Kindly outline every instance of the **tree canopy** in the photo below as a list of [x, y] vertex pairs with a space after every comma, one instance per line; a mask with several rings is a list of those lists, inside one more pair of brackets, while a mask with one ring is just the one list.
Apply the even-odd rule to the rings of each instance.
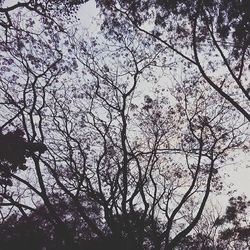
[[161, 44], [184, 60], [185, 63], [191, 65], [198, 70], [205, 81], [221, 95], [250, 121], [249, 108], [249, 88], [247, 72], [249, 68], [249, 47], [250, 43], [249, 26], [250, 21], [249, 6], [249, 1], [242, 1], [238, 0], [234, 1], [203, 1], [201, 0], [193, 1], [117, 1], [97, 1], [105, 16], [104, 26], [111, 32], [126, 32], [127, 26], [124, 30], [124, 23], [127, 23], [146, 35], [152, 37]]
[[99, 31], [92, 35], [78, 18], [86, 1], [32, 1], [16, 2], [9, 6], [4, 1], [0, 7], [2, 18], [0, 22], [0, 71], [0, 189], [1, 249], [10, 250], [18, 246], [28, 249], [63, 249], [67, 250], [88, 249], [117, 249], [126, 250], [155, 249], [246, 249], [249, 245], [249, 225], [247, 215], [249, 203], [245, 196], [229, 196], [229, 203], [225, 211], [218, 215], [216, 209], [209, 210], [209, 197], [219, 195], [227, 191], [224, 182], [224, 173], [239, 153], [248, 152], [249, 136], [249, 90], [247, 75], [249, 51], [249, 13], [247, 1], [96, 1], [97, 6], [101, 11]]

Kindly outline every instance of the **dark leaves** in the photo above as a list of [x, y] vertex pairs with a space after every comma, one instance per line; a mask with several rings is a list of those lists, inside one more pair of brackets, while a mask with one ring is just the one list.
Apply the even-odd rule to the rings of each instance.
[[27, 157], [31, 156], [31, 154], [36, 152], [43, 153], [47, 150], [46, 146], [43, 143], [39, 142], [36, 143], [28, 142], [23, 138], [24, 134], [22, 130], [18, 129], [14, 130], [5, 134], [0, 134], [0, 184], [12, 186], [12, 182], [10, 180], [11, 172], [16, 172], [18, 169], [23, 170], [27, 170], [26, 161]]

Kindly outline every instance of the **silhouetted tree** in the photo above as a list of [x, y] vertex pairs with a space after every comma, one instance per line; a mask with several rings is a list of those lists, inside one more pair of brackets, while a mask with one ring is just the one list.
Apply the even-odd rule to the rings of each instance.
[[[25, 135], [18, 135], [18, 141], [24, 145], [22, 162], [28, 167], [24, 172], [9, 172], [13, 183], [11, 187], [2, 182], [1, 189], [1, 219], [4, 226], [8, 226], [8, 219], [11, 214], [17, 213], [17, 224], [20, 228], [36, 221], [37, 227], [35, 234], [38, 238], [33, 244], [44, 244], [44, 239], [48, 239], [49, 248], [73, 249], [81, 246], [90, 249], [99, 249], [104, 246], [108, 249], [174, 249], [191, 233], [201, 218], [210, 193], [219, 191], [222, 187], [220, 171], [230, 152], [240, 147], [245, 139], [245, 122], [235, 110], [214, 91], [199, 83], [204, 83], [196, 73], [187, 76], [172, 89], [164, 88], [159, 75], [166, 77], [174, 62], [164, 56], [165, 50], [160, 44], [157, 46], [134, 29], [129, 33], [113, 33], [115, 39], [107, 39], [101, 35], [95, 39], [71, 29], [69, 36], [56, 28], [49, 22], [41, 22], [40, 16], [34, 19], [36, 26], [31, 19], [21, 15], [22, 19], [15, 23], [15, 28], [7, 30], [1, 39], [1, 46], [4, 56], [0, 58], [3, 67], [0, 84], [2, 137], [6, 138], [12, 135], [17, 127], [23, 131]], [[24, 243], [21, 234], [15, 240]], [[28, 237], [29, 226], [23, 233]], [[151, 82], [158, 86], [152, 89]]]
[[27, 142], [23, 137], [24, 133], [19, 129], [15, 130], [15, 131], [4, 134], [0, 134], [0, 180], [1, 184], [12, 185], [11, 178], [11, 172], [16, 172], [17, 169], [24, 170], [27, 168], [26, 163], [26, 158], [32, 154], [36, 152], [40, 153], [44, 153], [47, 149], [45, 145], [41, 143], [37, 142], [38, 143]]
[[216, 249], [220, 250], [227, 249], [248, 249], [250, 240], [250, 223], [248, 217], [249, 207], [250, 203], [247, 201], [245, 196], [240, 196], [236, 197], [232, 197], [229, 199], [229, 203], [223, 215], [218, 214], [213, 219], [211, 216], [215, 215], [214, 211], [203, 221], [206, 232], [202, 231], [198, 229], [192, 234], [183, 239], [181, 245], [176, 249], [189, 249], [187, 250], [196, 249], [204, 249], [211, 250]]
[[199, 0], [193, 1], [139, 1], [135, 0], [131, 1], [97, 1], [97, 5], [101, 8], [105, 18], [103, 25], [104, 28], [108, 29], [110, 35], [115, 38], [114, 34], [125, 33], [130, 33], [134, 28], [145, 35], [145, 39], [150, 36], [156, 45], [159, 43], [168, 51], [170, 56], [174, 56], [178, 62], [178, 68], [183, 62], [185, 70], [191, 74], [194, 71], [198, 71], [204, 80], [243, 115], [250, 122], [249, 100], [250, 100], [248, 79], [250, 38], [250, 8], [249, 1], [240, 1], [242, 0], [230, 1], [224, 0], [216, 1], [212, 0], [208, 1]]

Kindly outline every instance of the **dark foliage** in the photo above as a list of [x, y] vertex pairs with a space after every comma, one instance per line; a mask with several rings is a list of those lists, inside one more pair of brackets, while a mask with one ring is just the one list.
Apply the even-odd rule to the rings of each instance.
[[[240, 48], [245, 47], [250, 45], [250, 2], [246, 0], [242, 1], [238, 0], [231, 1], [227, 0], [222, 0], [218, 1], [214, 0], [198, 0], [194, 1], [186, 0], [159, 0], [149, 1], [131, 0], [119, 1], [113, 0], [107, 1], [97, 0], [97, 5], [100, 6], [110, 21], [111, 16], [116, 28], [118, 19], [114, 16], [119, 15], [119, 10], [123, 11], [131, 19], [134, 24], [139, 26], [150, 19], [152, 19], [152, 11], [155, 11], [154, 20], [155, 26], [169, 27], [169, 23], [174, 22], [179, 17], [184, 20], [188, 20], [193, 22], [195, 18], [199, 17], [201, 22], [216, 22], [215, 31], [224, 42], [231, 34], [234, 40], [235, 52], [235, 56], [239, 55], [237, 52]], [[173, 23], [172, 27], [176, 27], [176, 32], [181, 33], [185, 37], [185, 28]], [[207, 35], [207, 30], [203, 28], [203, 35]]]
[[[30, 250], [40, 250], [44, 247], [48, 250], [56, 250], [60, 249], [71, 250], [78, 250], [82, 249], [93, 250], [101, 250], [105, 249], [114, 250], [118, 249], [123, 250], [138, 250], [142, 248], [134, 241], [125, 236], [121, 237], [118, 235], [112, 235], [107, 231], [105, 237], [99, 238], [90, 234], [91, 229], [86, 224], [84, 227], [82, 222], [77, 215], [77, 211], [74, 209], [74, 205], [66, 201], [60, 201], [55, 207], [62, 218], [66, 216], [69, 233], [73, 236], [74, 240], [66, 246], [64, 241], [60, 236], [54, 224], [50, 220], [49, 214], [45, 206], [41, 206], [26, 216], [18, 216], [17, 214], [13, 214], [0, 225], [0, 232], [1, 250], [12, 250], [16, 248]], [[146, 234], [151, 243], [148, 248], [152, 247], [152, 243], [156, 248], [158, 243], [156, 238], [152, 237], [157, 235], [157, 227], [161, 226], [159, 222], [148, 220], [146, 224], [147, 232]], [[138, 218], [134, 218], [134, 214], [131, 218], [133, 222], [131, 229], [132, 231], [140, 230], [140, 225], [138, 225]], [[93, 204], [88, 207], [90, 213], [94, 214], [96, 209], [96, 215], [99, 213], [97, 208], [93, 209]], [[121, 224], [123, 224], [122, 218], [120, 217], [116, 219]], [[138, 217], [142, 216], [140, 213]]]
[[5, 134], [0, 133], [0, 184], [9, 185], [13, 185], [10, 179], [11, 175], [11, 172], [16, 172], [18, 169], [23, 170], [27, 170], [26, 162], [26, 158], [30, 156], [34, 152], [44, 153], [47, 149], [45, 145], [39, 142], [37, 143], [28, 142], [25, 140], [23, 131], [19, 129], [14, 130], [16, 131], [8, 132]]

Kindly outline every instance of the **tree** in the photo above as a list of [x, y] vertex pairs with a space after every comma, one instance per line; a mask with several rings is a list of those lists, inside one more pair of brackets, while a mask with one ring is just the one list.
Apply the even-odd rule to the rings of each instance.
[[[50, 219], [50, 215], [45, 205], [40, 205], [26, 216], [25, 215], [21, 216], [17, 213], [13, 214], [4, 221], [0, 226], [1, 236], [1, 249], [5, 250], [9, 250], [17, 248], [26, 249], [41, 249], [45, 248], [50, 250], [55, 249], [65, 249], [63, 239], [57, 236], [59, 235]], [[61, 218], [64, 220], [68, 218], [67, 222], [69, 226], [71, 233], [75, 238], [77, 242], [75, 246], [76, 249], [83, 247], [88, 241], [92, 239], [89, 229], [82, 219], [79, 215], [73, 204], [66, 200], [61, 200], [63, 199], [55, 194], [50, 197], [53, 202], [53, 204]], [[88, 202], [88, 212], [97, 219], [100, 217], [99, 210], [95, 205]], [[84, 198], [81, 202], [87, 202]]]
[[[1, 178], [1, 183], [12, 185], [11, 181], [10, 174], [18, 169], [26, 170], [26, 158], [35, 152], [44, 153], [47, 147], [40, 141], [36, 141], [35, 135], [26, 139], [22, 137], [28, 133], [25, 125], [21, 130], [18, 126], [13, 126], [13, 122], [25, 113], [30, 99], [25, 96], [30, 89], [31, 85], [35, 86], [38, 81], [54, 69], [54, 74], [56, 71], [56, 64], [62, 59], [59, 51], [51, 47], [52, 43], [49, 39], [53, 38], [54, 46], [56, 42], [55, 32], [62, 31], [63, 27], [59, 22], [63, 18], [56, 18], [55, 15], [60, 9], [67, 10], [76, 11], [77, 7], [72, 6], [68, 1], [59, 3], [52, 1], [26, 1], [9, 4], [7, 1], [1, 1], [0, 7], [1, 21], [0, 20], [1, 34], [0, 47], [2, 52], [1, 59], [1, 73], [4, 74], [0, 77], [1, 83], [1, 100], [2, 110], [4, 110], [2, 114], [3, 118], [0, 125], [1, 170], [0, 174]], [[17, 95], [19, 100], [15, 100], [13, 96], [8, 95], [5, 90], [11, 86], [16, 85], [16, 91], [21, 93], [17, 86], [21, 86], [21, 81], [26, 81], [26, 85], [24, 90], [20, 87], [24, 94], [22, 99]], [[56, 53], [54, 62], [52, 54], [49, 60], [42, 61], [42, 55], [47, 52]], [[23, 18], [22, 17], [27, 9], [33, 17]], [[36, 71], [39, 67], [38, 64], [44, 64], [43, 69]], [[35, 108], [34, 105], [30, 110], [30, 117]], [[8, 112], [8, 106], [13, 106], [11, 112]], [[36, 50], [37, 55], [28, 52]], [[22, 71], [24, 63], [27, 71]], [[9, 114], [9, 119], [4, 119], [8, 116]], [[49, 84], [48, 78], [46, 83]], [[53, 74], [49, 77], [53, 78]]]
[[248, 218], [249, 208], [249, 201], [246, 200], [246, 196], [244, 194], [243, 196], [233, 197], [229, 198], [229, 204], [227, 207], [225, 215], [217, 219], [216, 224], [223, 228], [219, 231], [219, 237], [218, 244], [225, 248], [232, 249], [238, 248], [239, 249], [248, 249], [250, 241], [250, 227]]
[[[14, 17], [17, 11], [25, 9], [31, 13], [34, 13], [39, 16], [42, 17], [45, 22], [50, 22], [50, 26], [54, 24], [58, 25], [57, 20], [58, 22], [58, 14], [66, 16], [69, 16], [75, 14], [80, 4], [89, 1], [87, 0], [66, 0], [62, 1], [50, 0], [41, 1], [37, 0], [22, 1], [14, 3], [12, 3], [9, 6], [7, 1], [3, 0], [0, 6], [0, 13], [2, 17], [0, 24], [4, 29], [11, 29], [16, 28], [15, 19]], [[14, 18], [14, 23], [12, 22]]]
[[[2, 220], [5, 220], [15, 206], [23, 216], [27, 216], [25, 209], [34, 210], [30, 204], [26, 206], [25, 201], [28, 190], [32, 193], [36, 194], [38, 198], [31, 197], [31, 201], [42, 199], [46, 205], [47, 209], [53, 214], [53, 219], [49, 218], [56, 226], [58, 233], [64, 236], [67, 242], [67, 230], [60, 218], [56, 215], [55, 211], [48, 198], [42, 172], [39, 163], [41, 154], [47, 149], [44, 143], [43, 127], [44, 125], [41, 118], [46, 107], [45, 98], [47, 94], [45, 89], [51, 85], [63, 70], [63, 64], [61, 64], [61, 69], [57, 68], [62, 59], [62, 54], [59, 49], [58, 28], [54, 27], [46, 18], [39, 16], [33, 16], [33, 19], [24, 15], [24, 9], [19, 7], [12, 12], [16, 14], [12, 22], [13, 26], [5, 28], [1, 31], [1, 78], [1, 136], [3, 140], [2, 148], [6, 149], [7, 156], [3, 155], [4, 164], [11, 164], [3, 167], [8, 176], [2, 176], [2, 174], [6, 174], [1, 171], [1, 179], [7, 180], [1, 183], [1, 196]], [[27, 165], [34, 164], [37, 178], [34, 178], [37, 183], [31, 184], [32, 173], [27, 177], [16, 175], [15, 170], [19, 168], [24, 168], [24, 164], [28, 155], [29, 157]], [[13, 142], [11, 152], [11, 160], [8, 154], [7, 146], [12, 138]], [[17, 185], [16, 180], [28, 187], [24, 188]], [[12, 188], [8, 186], [14, 182], [13, 188], [16, 188], [16, 192], [12, 192]], [[11, 162], [18, 157], [18, 161], [13, 162]], [[19, 201], [25, 199], [24, 203]], [[10, 172], [8, 168], [12, 168]]]
[[178, 249], [212, 249], [216, 249], [220, 250], [225, 249], [241, 249], [241, 250], [249, 248], [249, 236], [250, 236], [248, 215], [249, 205], [249, 201], [246, 200], [246, 196], [244, 194], [243, 196], [231, 197], [224, 213], [224, 214], [219, 213], [214, 211], [210, 211], [210, 213], [204, 214], [203, 219], [199, 222], [200, 226], [200, 230], [198, 226], [194, 232], [194, 233], [184, 238]]
[[[120, 36], [118, 40], [108, 41], [103, 37], [87, 40], [65, 35], [52, 30], [51, 34], [29, 41], [26, 36], [19, 38], [14, 31], [13, 40], [4, 51], [13, 61], [5, 66], [1, 84], [1, 93], [4, 101], [2, 106], [4, 117], [1, 118], [6, 130], [11, 126], [23, 128], [27, 142], [36, 143], [40, 142], [48, 148], [45, 152], [33, 152], [30, 156], [29, 169], [22, 173], [11, 173], [13, 187], [2, 186], [2, 201], [1, 206], [5, 208], [1, 219], [7, 223], [8, 214], [14, 209], [24, 217], [29, 219], [42, 205], [46, 213], [46, 217], [62, 248], [71, 249], [77, 248], [76, 232], [72, 232], [72, 215], [78, 216], [78, 223], [84, 223], [90, 232], [89, 239], [82, 236], [83, 244], [91, 244], [96, 247], [105, 244], [114, 248], [118, 246], [127, 249], [173, 249], [190, 233], [201, 217], [210, 192], [220, 190], [221, 185], [218, 171], [230, 150], [238, 147], [244, 139], [244, 123], [238, 124], [230, 119], [234, 111], [216, 94], [211, 92], [205, 87], [198, 86], [194, 77], [171, 92], [174, 102], [169, 103], [164, 93], [171, 90], [163, 90], [160, 83], [154, 94], [151, 90], [147, 91], [145, 87], [146, 82], [158, 81], [159, 69], [167, 69], [173, 64], [166, 62], [159, 64], [164, 48], [152, 46], [137, 33]], [[71, 210], [66, 217], [60, 211], [54, 198], [55, 194], [62, 201], [67, 201]], [[89, 205], [84, 201], [84, 197], [100, 211], [98, 219], [89, 209]], [[19, 72], [24, 72], [22, 80], [18, 80]], [[16, 50], [21, 42], [21, 49]]]
[[[239, 114], [218, 95], [202, 84], [199, 75], [194, 74], [177, 85], [174, 89], [164, 88], [159, 76], [165, 76], [174, 63], [165, 57], [165, 49], [160, 45], [154, 46], [154, 38], [146, 39], [133, 28], [129, 34], [113, 33], [114, 39], [107, 40], [103, 35], [92, 38], [73, 29], [67, 34], [47, 22], [41, 22], [40, 16], [34, 19], [38, 26], [32, 24], [32, 20], [22, 15], [19, 21], [14, 22], [17, 26], [3, 34], [1, 44], [4, 56], [1, 60], [2, 72], [0, 84], [2, 136], [12, 135], [15, 131], [23, 130], [24, 134], [17, 137], [26, 146], [42, 146], [43, 150], [22, 150], [22, 161], [18, 162], [19, 169], [27, 156], [27, 168], [25, 172], [9, 172], [13, 186], [1, 182], [1, 217], [4, 229], [12, 220], [22, 227], [28, 223], [42, 225], [34, 232], [38, 237], [38, 241], [33, 243], [42, 246], [46, 240], [47, 247], [65, 249], [76, 249], [80, 246], [95, 249], [105, 246], [110, 249], [172, 249], [178, 246], [196, 226], [202, 215], [210, 193], [219, 191], [222, 187], [220, 171], [230, 152], [240, 147], [245, 138], [245, 121], [241, 119]], [[49, 238], [45, 231], [49, 231], [55, 240]], [[158, 86], [152, 89], [151, 82]], [[17, 217], [8, 217], [16, 212]], [[17, 242], [22, 238], [22, 234], [17, 237]], [[88, 234], [80, 234], [86, 230]]]
[[19, 129], [13, 132], [9, 132], [6, 134], [0, 134], [0, 170], [1, 168], [0, 175], [0, 180], [1, 184], [12, 185], [11, 178], [11, 172], [16, 172], [17, 169], [24, 170], [28, 167], [24, 164], [26, 163], [26, 157], [28, 157], [35, 152], [44, 153], [47, 149], [45, 145], [39, 142], [35, 143], [30, 142], [30, 143], [26, 142], [23, 137], [24, 133]]
[[173, 55], [184, 63], [184, 67], [190, 72], [194, 70], [199, 72], [203, 79], [245, 117], [249, 122], [250, 118], [248, 106], [250, 101], [248, 78], [250, 37], [249, 32], [250, 15], [249, 14], [249, 1], [228, 1], [224, 0], [216, 1], [204, 1], [200, 0], [194, 1], [149, 1], [117, 1], [97, 1], [97, 5], [101, 8], [105, 16], [104, 26], [108, 29], [110, 33], [125, 33], [133, 27], [144, 34], [146, 40], [146, 37], [152, 37], [156, 43], [159, 42]]

